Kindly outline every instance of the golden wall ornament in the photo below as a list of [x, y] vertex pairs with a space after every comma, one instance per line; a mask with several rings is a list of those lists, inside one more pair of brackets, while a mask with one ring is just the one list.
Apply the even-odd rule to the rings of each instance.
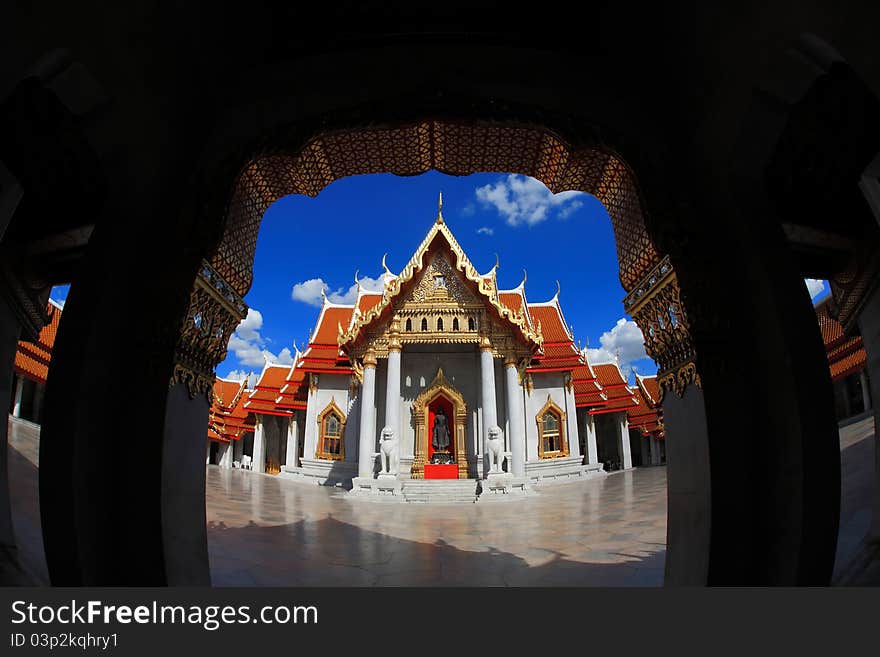
[[625, 300], [625, 306], [642, 332], [647, 355], [658, 363], [658, 379], [661, 389], [661, 398], [667, 390], [673, 390], [681, 397], [688, 384], [701, 385], [696, 365], [696, 351], [694, 347], [688, 319], [681, 301], [677, 277], [667, 256], [648, 275]]
[[[343, 346], [352, 362], [356, 362], [369, 350], [373, 350], [377, 358], [386, 358], [389, 352], [401, 350], [407, 344], [427, 345], [444, 344], [475, 344], [492, 351], [494, 356], [499, 357], [508, 352], [514, 352], [517, 358], [530, 358], [536, 348], [523, 340], [517, 328], [490, 315], [486, 300], [478, 297], [465, 283], [460, 274], [453, 268], [444, 252], [432, 254], [425, 272], [418, 274], [413, 287], [405, 294], [394, 299], [391, 309], [392, 315], [385, 319], [375, 319], [365, 327], [356, 341]], [[337, 330], [341, 341], [346, 332], [340, 325]], [[514, 314], [525, 323], [523, 316]]]
[[183, 323], [175, 350], [173, 371], [169, 383], [169, 388], [176, 384], [186, 385], [190, 398], [203, 394], [208, 401], [212, 401], [216, 366], [225, 358], [230, 337], [239, 323], [247, 315], [247, 306], [237, 294], [209, 264], [203, 261], [201, 270], [197, 276], [190, 298], [190, 303]]
[[[381, 300], [354, 321], [348, 331], [339, 326], [338, 343], [340, 348], [350, 354], [354, 351], [354, 343], [369, 332], [377, 320], [390, 305], [393, 309], [407, 301], [409, 305], [424, 304], [433, 309], [448, 303], [450, 310], [458, 305], [489, 306], [495, 310], [503, 323], [523, 337], [523, 342], [536, 351], [544, 343], [540, 327], [532, 328], [526, 320], [500, 302], [493, 278], [485, 279], [473, 266], [444, 222], [435, 222], [410, 260], [398, 276], [387, 280]], [[402, 286], [421, 272], [425, 272], [410, 295], [404, 300], [399, 298]], [[427, 258], [431, 245], [438, 236], [446, 241], [448, 252], [437, 251], [431, 259]], [[465, 280], [475, 284], [478, 292], [477, 296], [464, 284]], [[403, 330], [400, 335], [402, 341], [406, 343], [408, 331]], [[448, 332], [444, 321], [443, 334], [451, 333], [451, 326]], [[448, 255], [454, 257], [454, 262], [450, 262]], [[433, 326], [436, 333], [436, 320]]]
[[428, 449], [428, 435], [429, 407], [432, 402], [442, 396], [452, 403], [454, 416], [454, 435], [456, 458], [459, 479], [468, 479], [468, 466], [465, 443], [466, 439], [467, 407], [463, 396], [445, 377], [442, 368], [438, 368], [438, 372], [432, 382], [413, 402], [411, 407], [416, 431], [412, 469], [412, 479], [424, 479], [424, 468], [427, 461]]

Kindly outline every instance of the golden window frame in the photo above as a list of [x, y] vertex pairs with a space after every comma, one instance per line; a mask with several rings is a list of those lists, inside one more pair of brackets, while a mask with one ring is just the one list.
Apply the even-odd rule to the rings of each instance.
[[[552, 400], [552, 396], [548, 393], [548, 399], [536, 415], [536, 420], [538, 436], [538, 453], [539, 459], [545, 459], [566, 457], [570, 454], [568, 438], [566, 428], [566, 414], [564, 410]], [[543, 419], [547, 412], [553, 413], [557, 418], [559, 422], [559, 432], [560, 450], [545, 451], [544, 446], [544, 440]]]
[[[346, 416], [340, 407], [336, 404], [335, 399], [331, 397], [331, 400], [318, 416], [317, 420], [318, 426], [318, 438], [315, 457], [319, 459], [338, 461], [344, 460], [345, 456], [345, 434]], [[339, 453], [335, 454], [325, 450], [325, 419], [332, 414], [337, 415], [340, 423], [339, 436]]]

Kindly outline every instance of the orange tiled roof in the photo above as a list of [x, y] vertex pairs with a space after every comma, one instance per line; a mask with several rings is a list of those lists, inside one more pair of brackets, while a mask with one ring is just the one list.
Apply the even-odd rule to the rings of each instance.
[[623, 379], [622, 374], [616, 364], [611, 363], [593, 364], [593, 368], [599, 382], [603, 387], [616, 386], [625, 386], [627, 382]]
[[256, 413], [282, 415], [290, 415], [289, 409], [279, 408], [276, 402], [281, 395], [281, 389], [286, 385], [291, 366], [271, 364], [267, 363], [253, 391], [248, 397], [243, 407], [250, 413]]
[[62, 311], [61, 307], [50, 301], [47, 305], [47, 309], [50, 319], [40, 332], [36, 343], [19, 341], [14, 361], [14, 371], [19, 375], [30, 379], [35, 382], [45, 384], [47, 378], [49, 366]]
[[518, 292], [499, 292], [499, 300], [507, 307], [516, 312], [523, 308], [523, 296]]
[[[358, 308], [363, 315], [381, 301], [383, 294], [363, 293], [358, 300]], [[348, 324], [343, 324], [343, 328], [348, 328]]]
[[842, 326], [837, 319], [831, 316], [830, 311], [831, 297], [818, 304], [815, 309], [829, 364], [830, 373], [833, 381], [837, 381], [859, 372], [866, 366], [867, 358], [860, 335], [848, 336], [844, 334]]
[[540, 321], [542, 333], [545, 343], [563, 342], [571, 340], [558, 310], [554, 305], [529, 305], [528, 310], [533, 322], [536, 326]]
[[629, 388], [617, 365], [612, 363], [596, 364], [592, 366], [602, 390], [603, 394], [607, 399], [605, 406], [595, 412], [608, 412], [626, 410], [638, 406], [638, 400], [634, 395], [634, 391]]
[[[639, 385], [632, 389], [633, 394], [639, 403], [638, 406], [628, 409], [627, 414], [630, 427], [637, 429], [645, 436], [652, 435], [663, 438], [665, 434], [662, 417], [662, 408], [650, 398], [650, 389], [656, 387], [659, 394], [659, 388], [656, 377], [640, 377], [636, 379]], [[648, 390], [647, 395], [644, 389]]]
[[338, 337], [338, 326], [341, 324], [344, 329], [349, 326], [354, 306], [349, 306], [339, 307], [333, 306], [329, 306], [323, 310], [320, 322], [311, 341], [313, 344], [330, 345], [336, 346]]
[[647, 400], [651, 406], [657, 406], [660, 402], [661, 396], [659, 382], [656, 376], [649, 377], [638, 377], [636, 380], [640, 382], [648, 396]]
[[281, 389], [279, 397], [276, 401], [276, 405], [281, 408], [300, 409], [305, 409], [308, 395], [307, 373], [295, 364], [289, 373], [285, 384]]
[[217, 378], [214, 384], [214, 396], [209, 416], [208, 439], [222, 442], [227, 442], [240, 439], [245, 433], [253, 430], [253, 420], [244, 406], [249, 394], [246, 388], [246, 380], [239, 382]]
[[832, 380], [836, 381], [861, 371], [865, 368], [867, 359], [866, 353], [863, 348], [859, 349], [829, 364]]

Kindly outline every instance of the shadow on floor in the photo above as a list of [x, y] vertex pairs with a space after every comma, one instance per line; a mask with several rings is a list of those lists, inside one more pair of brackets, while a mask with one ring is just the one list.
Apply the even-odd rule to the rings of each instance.
[[44, 550], [40, 517], [39, 500], [38, 467], [15, 448], [9, 446], [8, 451], [8, 469], [10, 484], [12, 515], [17, 549], [0, 551], [0, 586], [49, 586], [49, 579]]
[[[430, 543], [411, 541], [369, 531], [337, 520], [331, 516], [315, 521], [302, 521], [284, 525], [262, 526], [251, 523], [243, 527], [230, 528], [223, 523], [208, 523], [212, 581], [217, 586], [662, 586], [665, 549], [662, 545], [651, 555], [623, 555], [611, 553], [605, 556], [623, 563], [592, 563], [576, 560], [563, 553], [534, 546], [525, 547], [540, 565], [530, 565], [525, 559], [489, 546], [482, 551], [463, 550], [446, 543], [442, 538]], [[279, 559], [279, 547], [288, 547], [288, 558]]]

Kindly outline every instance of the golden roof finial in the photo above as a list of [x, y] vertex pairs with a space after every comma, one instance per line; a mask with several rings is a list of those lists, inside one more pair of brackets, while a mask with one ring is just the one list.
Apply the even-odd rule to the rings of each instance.
[[444, 224], [444, 219], [442, 215], [442, 190], [439, 194], [438, 209], [438, 214], [436, 219], [436, 223], [440, 224]]

